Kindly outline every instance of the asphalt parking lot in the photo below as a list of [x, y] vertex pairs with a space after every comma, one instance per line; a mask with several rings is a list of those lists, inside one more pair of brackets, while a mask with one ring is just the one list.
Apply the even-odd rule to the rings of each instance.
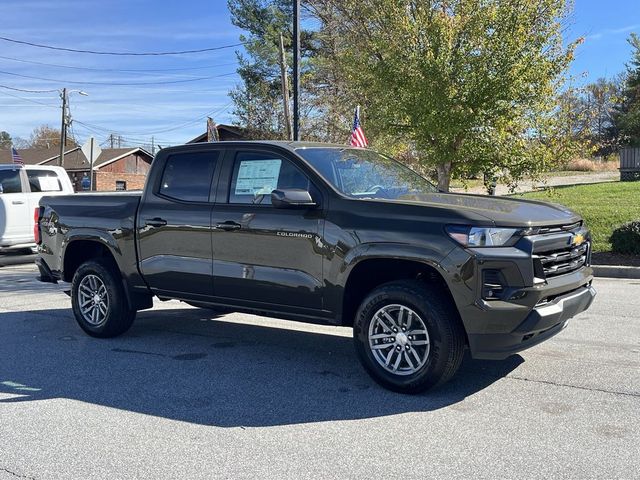
[[382, 390], [369, 379], [357, 362], [348, 329], [314, 326], [239, 314], [220, 316], [176, 302], [157, 303], [153, 310], [141, 312], [130, 333], [112, 340], [89, 339], [75, 324], [64, 287], [37, 283], [33, 265], [0, 267], [0, 479], [187, 478], [602, 478], [639, 478], [640, 459], [640, 281], [597, 278], [594, 284], [600, 293], [591, 309], [573, 320], [565, 331], [551, 340], [502, 362], [465, 361], [457, 377], [438, 391], [418, 396], [405, 396]]

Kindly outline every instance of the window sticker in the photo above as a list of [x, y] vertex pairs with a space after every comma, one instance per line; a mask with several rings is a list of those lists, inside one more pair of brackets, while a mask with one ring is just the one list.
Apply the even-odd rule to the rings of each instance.
[[259, 160], [241, 161], [240, 164], [235, 187], [235, 195], [269, 195], [277, 186], [282, 161], [279, 159], [272, 159], [268, 160]]
[[38, 176], [38, 180], [41, 192], [50, 191], [60, 191], [61, 189], [57, 177], [47, 176]]

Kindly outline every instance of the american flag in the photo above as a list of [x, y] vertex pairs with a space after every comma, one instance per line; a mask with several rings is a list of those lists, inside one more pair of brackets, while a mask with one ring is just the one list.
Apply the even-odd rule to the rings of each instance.
[[13, 146], [11, 149], [11, 153], [12, 159], [14, 164], [18, 164], [19, 165], [24, 166], [24, 162], [22, 158], [15, 148]]
[[368, 147], [368, 142], [364, 134], [360, 121], [359, 115], [360, 107], [358, 106], [355, 111], [352, 131], [349, 143], [351, 146], [362, 147]]

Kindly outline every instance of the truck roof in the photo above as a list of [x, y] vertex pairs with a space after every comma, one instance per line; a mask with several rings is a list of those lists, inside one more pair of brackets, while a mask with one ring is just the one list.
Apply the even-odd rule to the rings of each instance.
[[64, 171], [64, 167], [49, 165], [21, 165], [14, 163], [0, 163], [0, 169], [17, 169], [19, 168], [29, 170], [37, 169], [38, 170]]
[[[244, 140], [240, 141], [234, 141], [214, 142], [215, 145], [222, 144], [232, 147], [245, 146], [274, 146], [287, 149], [292, 151], [299, 148], [359, 148], [344, 144], [340, 144], [319, 142], [297, 141], [273, 140]], [[167, 150], [191, 148], [197, 149], [199, 145], [203, 147], [204, 143], [193, 143], [168, 147], [162, 150]]]

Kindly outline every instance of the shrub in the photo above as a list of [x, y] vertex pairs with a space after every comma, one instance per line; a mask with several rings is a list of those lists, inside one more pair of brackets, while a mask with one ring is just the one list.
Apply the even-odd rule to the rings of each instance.
[[619, 253], [640, 255], [640, 221], [633, 221], [624, 224], [614, 230], [610, 238], [613, 251]]
[[581, 158], [579, 159], [574, 159], [569, 162], [566, 169], [570, 171], [596, 171], [596, 165], [594, 161], [587, 159]]
[[618, 170], [619, 163], [616, 157], [609, 157], [603, 160], [599, 160], [583, 158], [579, 158], [571, 160], [565, 165], [564, 170], [570, 171], [593, 172], [615, 171]]

